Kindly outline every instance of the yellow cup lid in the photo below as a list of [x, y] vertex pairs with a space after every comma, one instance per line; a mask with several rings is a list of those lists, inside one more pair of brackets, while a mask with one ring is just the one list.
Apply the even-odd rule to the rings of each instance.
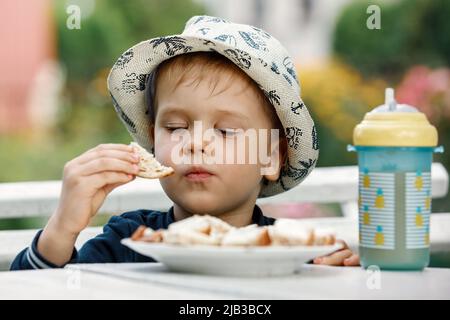
[[366, 114], [362, 122], [355, 127], [353, 134], [353, 141], [354, 145], [363, 146], [401, 146], [432, 147], [437, 146], [438, 140], [438, 136], [436, 128], [430, 124], [425, 115], [412, 106], [401, 104], [397, 104], [394, 98], [394, 91], [390, 88], [386, 88], [386, 101], [384, 105], [379, 106], [370, 112]]

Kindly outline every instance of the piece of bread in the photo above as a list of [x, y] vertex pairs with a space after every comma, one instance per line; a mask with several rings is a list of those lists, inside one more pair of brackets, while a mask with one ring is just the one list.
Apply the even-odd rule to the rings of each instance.
[[334, 245], [336, 242], [336, 237], [334, 233], [331, 230], [322, 228], [316, 228], [314, 231], [314, 245]]
[[305, 245], [307, 246], [314, 245], [314, 234], [313, 229], [307, 226], [303, 222], [290, 219], [277, 219], [274, 225], [269, 229], [269, 234], [273, 245], [286, 245], [290, 246], [297, 245]]
[[132, 235], [131, 238], [134, 241], [155, 242], [163, 242], [163, 231], [161, 230], [154, 231], [154, 230], [143, 225], [140, 225]]
[[155, 179], [162, 178], [170, 175], [174, 173], [174, 168], [164, 166], [158, 162], [152, 154], [148, 152], [138, 144], [135, 142], [131, 142], [130, 145], [138, 152], [140, 159], [139, 164], [140, 172], [136, 175], [143, 178]]
[[170, 244], [189, 245], [220, 245], [222, 238], [232, 227], [227, 223], [217, 218], [207, 215], [203, 216], [196, 215], [171, 224], [167, 230], [161, 230], [156, 231], [141, 225], [133, 234], [131, 238], [135, 241], [156, 242], [162, 242]]
[[182, 245], [209, 245], [218, 246], [221, 241], [221, 236], [211, 235], [199, 232], [195, 232], [190, 230], [176, 229], [178, 230], [171, 230], [164, 232], [163, 239], [164, 239], [164, 243]]
[[259, 227], [256, 225], [245, 226], [247, 227], [238, 228], [234, 228], [227, 232], [223, 238], [221, 242], [221, 246], [267, 246], [271, 244], [271, 241], [269, 236], [267, 227]]
[[144, 233], [147, 228], [146, 226], [142, 225], [140, 225], [135, 231], [132, 235], [131, 238], [133, 241], [137, 241], [141, 239], [143, 237]]
[[205, 235], [209, 235], [211, 230], [211, 225], [210, 221], [203, 216], [195, 215], [190, 217], [176, 222], [171, 224], [168, 229], [170, 231], [168, 232], [186, 231], [205, 234]]
[[220, 219], [209, 215], [201, 216], [201, 218], [205, 220], [209, 223], [210, 228], [209, 233], [211, 235], [215, 235], [219, 236], [223, 235], [227, 233], [233, 228], [231, 225]]
[[196, 215], [171, 224], [168, 229], [164, 234], [164, 242], [174, 244], [182, 244], [219, 245], [223, 237], [232, 227], [227, 223], [217, 218], [207, 215]]

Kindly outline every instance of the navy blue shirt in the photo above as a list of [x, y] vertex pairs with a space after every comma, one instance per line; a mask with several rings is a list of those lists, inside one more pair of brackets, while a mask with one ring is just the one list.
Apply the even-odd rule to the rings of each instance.
[[[71, 259], [68, 263], [110, 263], [114, 262], [118, 263], [131, 262], [154, 262], [155, 260], [141, 255], [124, 246], [120, 242], [122, 239], [130, 237], [140, 225], [144, 225], [155, 230], [160, 229], [167, 229], [170, 224], [174, 222], [173, 206], [167, 212], [163, 212], [143, 209], [124, 213], [119, 216], [113, 216], [103, 228], [103, 233], [86, 242], [78, 252], [74, 247]], [[50, 262], [40, 255], [37, 249], [37, 245], [42, 229], [36, 235], [29, 247], [21, 251], [14, 260], [11, 266], [11, 270], [57, 268], [58, 266]], [[260, 226], [271, 225], [274, 223], [275, 219], [264, 216], [260, 208], [255, 204], [252, 218], [252, 222]]]

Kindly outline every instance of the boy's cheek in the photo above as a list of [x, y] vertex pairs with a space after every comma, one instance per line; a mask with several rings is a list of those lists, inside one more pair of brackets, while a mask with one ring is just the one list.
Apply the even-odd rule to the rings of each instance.
[[254, 181], [255, 185], [256, 185], [261, 177], [260, 172], [260, 167], [255, 164], [225, 164], [217, 166], [219, 173], [220, 171], [221, 178], [225, 180], [227, 184], [232, 185], [236, 185], [240, 181], [242, 182], [244, 178], [246, 182], [254, 183], [250, 181]]
[[176, 142], [172, 142], [169, 136], [168, 140], [166, 136], [157, 136], [155, 140], [155, 147], [154, 145], [156, 159], [165, 165], [172, 166], [176, 165], [176, 164], [172, 156], [172, 151], [173, 149], [174, 151]]

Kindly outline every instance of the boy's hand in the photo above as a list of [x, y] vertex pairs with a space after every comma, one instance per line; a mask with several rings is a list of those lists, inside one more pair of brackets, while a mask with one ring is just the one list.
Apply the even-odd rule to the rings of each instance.
[[350, 250], [345, 242], [341, 240], [336, 241], [343, 244], [343, 248], [330, 254], [330, 255], [315, 258], [313, 261], [314, 264], [326, 265], [335, 266], [360, 266], [359, 256], [355, 254]]
[[90, 219], [95, 215], [109, 193], [115, 188], [133, 180], [139, 171], [137, 164], [139, 160], [138, 156], [133, 152], [133, 148], [127, 145], [119, 144], [101, 144], [66, 163], [64, 167], [62, 190], [58, 207], [53, 217], [54, 225], [61, 229], [61, 231], [76, 235], [88, 226]]

